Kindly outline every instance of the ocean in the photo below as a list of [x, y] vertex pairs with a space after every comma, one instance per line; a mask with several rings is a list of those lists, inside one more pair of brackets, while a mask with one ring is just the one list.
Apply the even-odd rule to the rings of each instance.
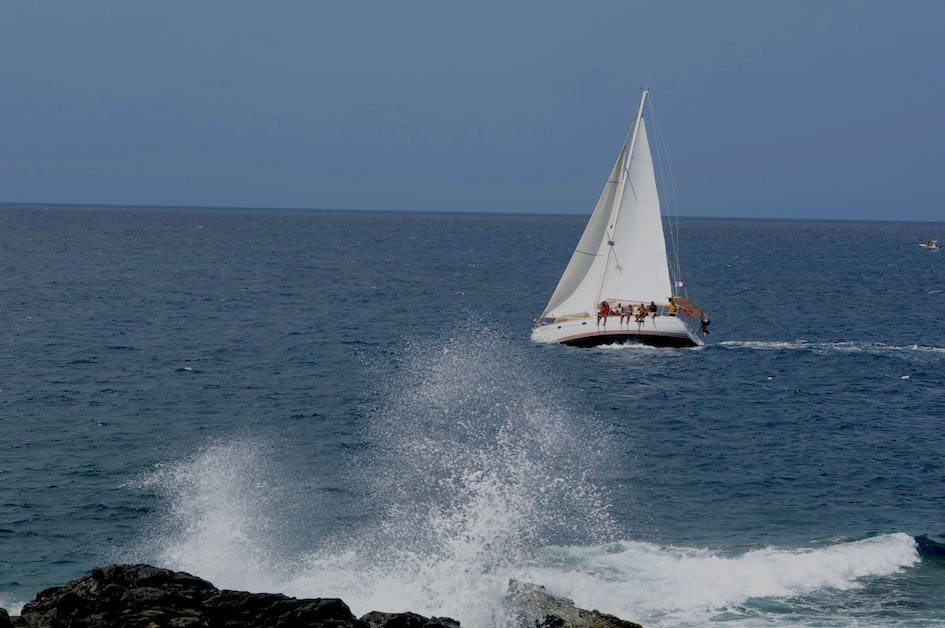
[[0, 605], [15, 612], [38, 592], [111, 562], [145, 562], [193, 573], [221, 587], [344, 599], [357, 615], [376, 609], [456, 617], [468, 628], [505, 626], [502, 600], [510, 578], [534, 582], [577, 602], [654, 628], [684, 626], [945, 626], [945, 253], [916, 245], [945, 235], [945, 224], [768, 220], [680, 219], [680, 259], [689, 296], [712, 316], [706, 347], [677, 349], [618, 346], [584, 349], [533, 344], [528, 337], [581, 235], [586, 216], [34, 206], [5, 205], [0, 211]]

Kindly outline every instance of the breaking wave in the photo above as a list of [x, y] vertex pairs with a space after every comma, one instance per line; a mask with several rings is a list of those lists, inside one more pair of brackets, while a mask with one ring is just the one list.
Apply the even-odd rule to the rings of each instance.
[[[653, 626], [700, 625], [726, 612], [728, 620], [745, 619], [759, 610], [745, 607], [754, 598], [790, 598], [826, 589], [847, 590], [861, 587], [863, 578], [895, 574], [919, 561], [915, 540], [909, 535], [897, 533], [816, 548], [782, 549], [769, 547], [732, 555], [706, 549], [663, 547], [647, 543], [626, 541], [602, 546], [547, 548], [524, 577], [543, 583], [554, 593], [572, 598], [580, 607], [595, 608]], [[771, 626], [770, 616], [764, 623]]]

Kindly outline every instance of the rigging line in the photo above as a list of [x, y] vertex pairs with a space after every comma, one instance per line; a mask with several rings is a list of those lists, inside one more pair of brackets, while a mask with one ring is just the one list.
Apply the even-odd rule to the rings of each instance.
[[[655, 113], [654, 116], [654, 125], [657, 130], [657, 142], [662, 144], [661, 154], [666, 159], [666, 169], [668, 173], [668, 182], [672, 192], [671, 198], [667, 192], [667, 199], [671, 204], [673, 220], [672, 224], [674, 232], [673, 237], [674, 252], [676, 268], [677, 279], [683, 283], [681, 268], [678, 252], [680, 246], [678, 206], [678, 199], [668, 148], [661, 128]], [[667, 184], [667, 178], [663, 178], [664, 189]]]
[[[661, 131], [658, 120], [656, 116], [655, 110], [652, 106], [650, 111], [654, 111], [654, 125], [657, 131], [657, 137], [658, 143], [663, 143], [663, 148], [662, 153], [665, 157], [667, 170], [669, 174], [669, 181], [672, 191], [672, 202], [673, 214], [675, 218], [675, 236], [673, 240], [675, 260], [677, 268], [678, 279], [682, 281], [681, 267], [679, 262], [678, 249], [680, 245], [679, 236], [678, 195], [676, 188], [674, 176], [668, 149], [665, 143], [665, 139]], [[688, 299], [688, 291], [683, 280], [683, 291]], [[666, 184], [664, 179], [664, 185]]]
[[[657, 167], [660, 177], [663, 198], [669, 203], [670, 201], [666, 184], [666, 177], [663, 171], [663, 153], [665, 150], [665, 143], [661, 149], [660, 136], [661, 134], [654, 108], [651, 105], [651, 112], [653, 116], [655, 139], [654, 148], [655, 146], [657, 157]], [[669, 228], [670, 241], [673, 253], [673, 262], [670, 266], [670, 270], [673, 277], [673, 284], [671, 287], [672, 294], [677, 294], [677, 288], [676, 281], [680, 279], [678, 260], [678, 251], [676, 241], [676, 234], [674, 230], [674, 222], [671, 210], [672, 206], [670, 203], [667, 207], [667, 221]]]
[[678, 250], [681, 245], [679, 229], [678, 196], [675, 184], [675, 179], [671, 163], [669, 152], [665, 138], [659, 126], [658, 120], [654, 119], [654, 122], [657, 127], [658, 135], [658, 141], [663, 143], [663, 149], [662, 153], [666, 159], [666, 168], [669, 175], [669, 183], [672, 193], [672, 204], [675, 227], [674, 245], [676, 246], [676, 258], [677, 272], [679, 279], [683, 284], [683, 291], [688, 297], [688, 291], [683, 280], [680, 261], [679, 262]]
[[[669, 228], [670, 241], [674, 256], [674, 263], [670, 265], [669, 269], [674, 283], [670, 286], [671, 290], [671, 294], [675, 294], [676, 269], [675, 266], [675, 252], [676, 250], [672, 227], [672, 217], [667, 211], [667, 221]], [[655, 141], [654, 146], [656, 157], [656, 169], [659, 174], [659, 181], [662, 187], [662, 192], [661, 196], [666, 200], [666, 190], [662, 168], [662, 158], [660, 152], [659, 142]], [[654, 125], [654, 133], [658, 132]]]

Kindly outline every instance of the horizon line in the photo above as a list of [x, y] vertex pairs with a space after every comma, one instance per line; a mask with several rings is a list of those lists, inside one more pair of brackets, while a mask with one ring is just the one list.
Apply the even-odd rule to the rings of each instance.
[[[592, 214], [520, 210], [503, 210], [481, 209], [477, 210], [364, 208], [296, 207], [220, 205], [182, 205], [123, 203], [82, 203], [1, 201], [0, 208], [21, 207], [36, 207], [70, 209], [178, 209], [211, 210], [262, 211], [335, 212], [456, 214], [479, 215], [583, 217], [588, 218]], [[787, 221], [842, 222], [871, 222], [944, 224], [945, 220], [911, 219], [839, 218], [774, 217], [770, 216], [689, 216], [683, 215], [671, 217], [663, 214], [663, 218], [694, 220], [756, 220]]]

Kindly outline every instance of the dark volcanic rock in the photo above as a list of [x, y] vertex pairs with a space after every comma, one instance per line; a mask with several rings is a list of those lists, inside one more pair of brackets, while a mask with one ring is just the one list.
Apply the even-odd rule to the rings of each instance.
[[551, 595], [542, 586], [511, 580], [506, 597], [506, 602], [516, 615], [522, 627], [551, 628], [643, 628], [640, 624], [627, 621], [595, 610], [589, 611], [577, 608], [572, 600]]
[[252, 593], [224, 590], [211, 595], [206, 601], [206, 614], [212, 626], [331, 626], [364, 628], [363, 624], [355, 619], [349, 608], [339, 599], [297, 599], [278, 594]]
[[371, 628], [460, 628], [460, 622], [446, 617], [434, 617], [429, 619], [414, 613], [388, 613], [373, 611], [361, 617], [360, 621], [365, 623]]
[[337, 599], [297, 599], [278, 594], [258, 594], [217, 589], [212, 584], [189, 574], [162, 569], [146, 565], [111, 565], [63, 586], [45, 590], [23, 608], [21, 617], [30, 628], [119, 628], [247, 628], [262, 627], [285, 628], [320, 627], [331, 628], [368, 628], [356, 619], [344, 603]]
[[[0, 628], [381, 628], [460, 628], [459, 622], [446, 617], [427, 618], [413, 613], [387, 613], [374, 611], [357, 620], [341, 599], [298, 599], [279, 594], [219, 590], [210, 583], [189, 574], [143, 565], [110, 565], [63, 586], [44, 590], [23, 608], [21, 616], [11, 618], [0, 608]], [[642, 628], [637, 624], [595, 611], [577, 609], [571, 600], [550, 595], [542, 587], [512, 580], [505, 600], [520, 628]]]
[[371, 628], [422, 628], [427, 621], [425, 617], [410, 612], [402, 613], [387, 613], [376, 611], [371, 611], [359, 619]]

